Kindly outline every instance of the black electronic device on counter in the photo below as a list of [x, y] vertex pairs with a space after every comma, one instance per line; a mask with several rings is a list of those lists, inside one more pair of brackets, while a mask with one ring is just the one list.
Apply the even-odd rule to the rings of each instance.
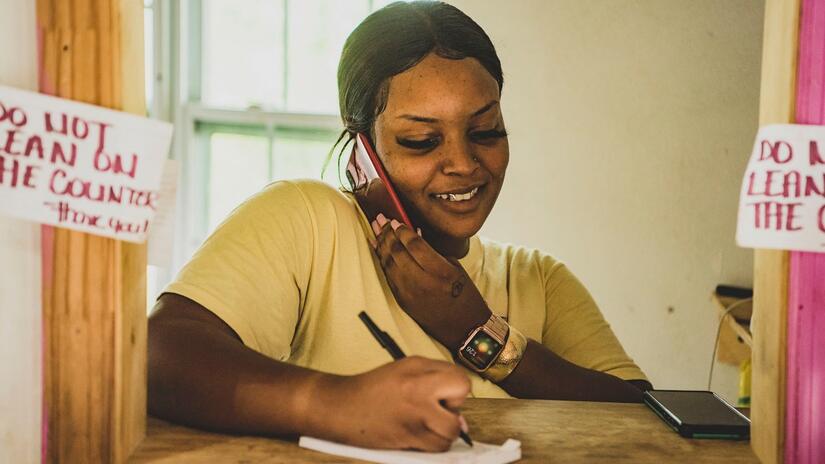
[[654, 390], [644, 392], [643, 400], [661, 419], [682, 436], [688, 438], [706, 438], [743, 440], [749, 438], [750, 420], [717, 395], [709, 391]]

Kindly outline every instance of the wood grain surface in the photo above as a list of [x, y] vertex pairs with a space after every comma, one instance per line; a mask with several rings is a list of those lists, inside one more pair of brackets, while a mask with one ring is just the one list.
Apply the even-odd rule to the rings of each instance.
[[[522, 442], [523, 463], [725, 463], [758, 463], [747, 442], [683, 439], [670, 429], [644, 405], [530, 400], [468, 399], [463, 412], [470, 426], [470, 435], [476, 441], [499, 444], [509, 437]], [[222, 435], [198, 431], [150, 418], [148, 422], [147, 437], [129, 462], [136, 463], [348, 463], [354, 461], [299, 448], [295, 440]]]
[[[753, 336], [751, 413], [752, 423], [752, 447], [764, 464], [783, 463], [784, 443], [786, 367], [786, 340], [789, 257], [787, 251], [759, 249], [754, 251], [754, 313], [751, 327]], [[762, 73], [760, 99], [760, 125], [776, 123], [790, 123], [794, 122], [800, 0], [767, 0], [765, 4], [765, 19], [763, 37]]]
[[[43, 226], [43, 263], [47, 277], [43, 283], [43, 300], [45, 349], [44, 389], [47, 427], [47, 462], [87, 463], [124, 462], [144, 436], [146, 415], [146, 245], [136, 245], [65, 229]], [[40, 44], [40, 90], [44, 93], [143, 115], [145, 111], [143, 62], [143, 3], [139, 0], [37, 0], [37, 19]]]

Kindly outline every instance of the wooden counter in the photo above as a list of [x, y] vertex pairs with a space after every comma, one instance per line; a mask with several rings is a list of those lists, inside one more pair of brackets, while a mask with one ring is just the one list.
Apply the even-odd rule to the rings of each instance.
[[[643, 404], [626, 404], [525, 400], [468, 399], [463, 412], [470, 426], [470, 434], [475, 440], [491, 443], [502, 443], [507, 437], [521, 440], [524, 463], [711, 463], [758, 463], [747, 442], [683, 439], [670, 429]], [[295, 442], [275, 439], [231, 436], [202, 432], [149, 418], [146, 438], [129, 462], [135, 463], [342, 463], [354, 461], [299, 448]]]

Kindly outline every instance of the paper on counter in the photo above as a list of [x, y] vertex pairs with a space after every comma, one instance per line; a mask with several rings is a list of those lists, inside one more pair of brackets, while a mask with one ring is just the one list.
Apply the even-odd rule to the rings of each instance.
[[356, 447], [304, 436], [299, 439], [299, 446], [328, 454], [364, 460], [378, 463], [395, 464], [427, 464], [431, 463], [442, 464], [504, 464], [514, 462], [521, 459], [521, 444], [518, 440], [510, 439], [500, 446], [477, 442], [471, 447], [458, 438], [452, 445], [451, 449], [443, 453], [434, 453], [414, 451], [380, 450]]

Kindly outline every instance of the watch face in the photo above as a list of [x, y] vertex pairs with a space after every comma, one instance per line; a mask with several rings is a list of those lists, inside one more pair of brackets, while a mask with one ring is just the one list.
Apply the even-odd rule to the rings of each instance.
[[483, 331], [479, 331], [462, 351], [464, 358], [479, 370], [487, 369], [501, 349], [502, 345], [497, 341]]

